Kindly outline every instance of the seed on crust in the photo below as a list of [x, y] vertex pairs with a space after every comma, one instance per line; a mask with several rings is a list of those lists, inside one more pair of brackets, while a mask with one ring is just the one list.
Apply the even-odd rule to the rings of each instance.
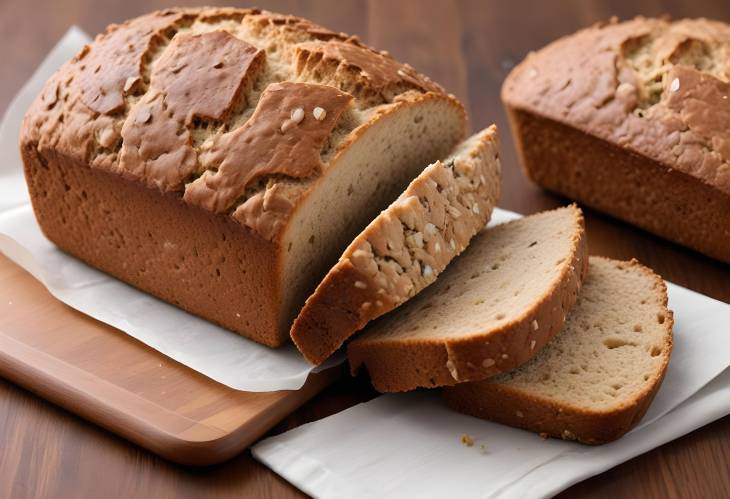
[[290, 117], [292, 122], [299, 124], [304, 118], [304, 109], [300, 107], [293, 110], [292, 111]]
[[321, 121], [325, 119], [326, 115], [326, 110], [321, 107], [318, 106], [314, 108], [313, 112], [313, 116], [316, 120]]
[[423, 268], [423, 276], [427, 278], [433, 276], [433, 270], [430, 265], [425, 264]]

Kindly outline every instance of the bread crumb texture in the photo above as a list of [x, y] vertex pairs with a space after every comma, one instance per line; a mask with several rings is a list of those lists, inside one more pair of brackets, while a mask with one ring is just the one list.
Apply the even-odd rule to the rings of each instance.
[[467, 447], [472, 447], [474, 444], [474, 440], [472, 436], [466, 433], [462, 434], [461, 439], [460, 438], [462, 445], [463, 445]]
[[534, 431], [543, 435], [595, 444], [613, 440], [621, 436], [638, 423], [647, 409], [663, 378], [671, 354], [673, 316], [667, 305], [666, 286], [661, 278], [634, 260], [626, 262], [591, 256], [588, 275], [577, 301], [561, 332], [529, 362], [513, 370], [483, 381], [446, 388], [444, 394], [449, 405], [462, 412]]
[[483, 379], [521, 364], [534, 355], [560, 327], [578, 292], [587, 264], [582, 214], [576, 206], [570, 206], [537, 214], [491, 228], [476, 236], [466, 251], [443, 272], [438, 280], [396, 311], [376, 322], [348, 344], [348, 355], [353, 371], [364, 363], [376, 388], [385, 391], [409, 390], [421, 386], [443, 386], [465, 381]]
[[499, 197], [501, 172], [496, 127], [492, 126], [476, 134], [460, 144], [448, 157], [430, 165], [421, 172], [392, 204], [378, 215], [354, 240], [307, 301], [293, 325], [291, 335], [300, 351], [312, 362], [319, 363], [340, 347], [346, 339], [370, 321], [397, 307], [434, 282], [452, 260], [466, 248], [473, 236], [485, 226]]
[[494, 378], [493, 383], [505, 383], [517, 389], [528, 390], [535, 395], [569, 405], [577, 405], [600, 411], [626, 403], [654, 382], [670, 354], [671, 343], [667, 343], [667, 322], [672, 315], [666, 308], [664, 283], [650, 274], [645, 274], [643, 268], [632, 262], [621, 262], [592, 258], [589, 265], [589, 273], [574, 309], [567, 319], [562, 331], [526, 365]]

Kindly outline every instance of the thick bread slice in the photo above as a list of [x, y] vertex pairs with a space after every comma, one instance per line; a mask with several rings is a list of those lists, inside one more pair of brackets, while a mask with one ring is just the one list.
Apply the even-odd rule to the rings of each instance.
[[304, 19], [251, 9], [167, 9], [111, 26], [50, 79], [26, 115], [21, 135], [21, 150], [34, 212], [45, 235], [61, 249], [95, 267], [183, 309], [273, 348], [288, 341], [291, 323], [304, 302], [354, 237], [422, 171], [423, 166], [448, 154], [465, 136], [466, 117], [461, 103], [411, 67], [344, 34], [333, 32]]
[[353, 340], [347, 348], [352, 372], [365, 365], [376, 389], [383, 392], [404, 391], [422, 387], [446, 386], [466, 381], [481, 380], [525, 363], [536, 354], [561, 327], [575, 299], [587, 270], [587, 254], [582, 211], [572, 205], [519, 219], [484, 231], [473, 240], [467, 251], [444, 272], [439, 280], [399, 310], [375, 323], [372, 328]]
[[485, 381], [461, 384], [445, 389], [443, 393], [450, 406], [464, 413], [560, 438], [591, 444], [599, 444], [617, 439], [638, 423], [645, 413], [663, 379], [671, 354], [673, 316], [667, 305], [666, 286], [660, 277], [634, 260], [623, 262], [591, 256], [588, 276], [579, 297], [560, 334], [527, 364], [512, 371]]
[[448, 158], [428, 166], [388, 208], [379, 214], [350, 245], [309, 298], [293, 324], [290, 335], [298, 348], [311, 363], [321, 363], [342, 345], [344, 341], [370, 321], [399, 306], [433, 282], [455, 256], [464, 250], [473, 236], [488, 222], [500, 192], [500, 167], [496, 126], [491, 126], [460, 144]]

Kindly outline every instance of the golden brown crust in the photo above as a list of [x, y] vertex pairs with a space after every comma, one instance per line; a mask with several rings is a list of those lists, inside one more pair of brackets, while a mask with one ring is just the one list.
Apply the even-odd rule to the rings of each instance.
[[[200, 157], [207, 169], [203, 175], [186, 186], [183, 200], [218, 213], [225, 213], [237, 203], [250, 185], [263, 177], [278, 175], [299, 179], [320, 175], [323, 167], [320, 152], [340, 117], [350, 104], [352, 97], [331, 86], [296, 82], [283, 82], [269, 84], [262, 94], [253, 115], [239, 128], [214, 140], [210, 146]], [[258, 230], [257, 219], [244, 218], [243, 223]], [[315, 115], [315, 109], [321, 109], [320, 114]], [[250, 198], [238, 208], [250, 202]]]
[[557, 122], [525, 111], [507, 108], [525, 173], [534, 181], [545, 188], [637, 226], [652, 233], [676, 242], [724, 262], [730, 263], [730, 197], [714, 188], [681, 171], [667, 168], [663, 165], [646, 157], [634, 154], [616, 145]]
[[673, 314], [667, 307], [668, 300], [664, 281], [651, 270], [632, 260], [624, 264], [637, 269], [657, 283], [656, 288], [661, 295], [660, 308], [665, 319], [663, 325], [666, 332], [662, 349], [663, 361], [656, 373], [631, 400], [608, 410], [596, 410], [564, 403], [536, 395], [507, 384], [489, 380], [461, 384], [444, 389], [442, 393], [449, 406], [462, 413], [558, 438], [577, 441], [587, 444], [601, 444], [618, 439], [639, 423], [648, 409], [662, 382], [668, 366], [672, 345]]
[[599, 24], [558, 40], [529, 56], [509, 74], [502, 88], [502, 99], [510, 108], [524, 110], [565, 124], [690, 175], [728, 195], [730, 191], [730, 68], [726, 60], [730, 50], [730, 25], [705, 19], [671, 21], [638, 17], [628, 22]]
[[71, 84], [73, 91], [85, 105], [97, 113], [108, 114], [122, 110], [125, 105], [124, 94], [141, 79], [145, 78], [145, 72], [149, 70], [147, 58], [167, 31], [176, 29], [190, 20], [191, 15], [180, 11], [170, 10], [149, 14], [129, 21], [121, 25], [112, 25], [90, 45], [85, 46], [75, 59], [78, 67]]
[[481, 380], [524, 364], [537, 353], [561, 328], [568, 312], [575, 302], [583, 280], [587, 273], [588, 257], [583, 215], [575, 205], [577, 225], [572, 240], [571, 258], [562, 265], [560, 275], [554, 288], [549, 290], [513, 321], [481, 335], [470, 335], [467, 339], [437, 340], [410, 339], [399, 342], [374, 340], [365, 342], [356, 340], [348, 344], [348, 356], [352, 373], [357, 372], [361, 366], [365, 366], [375, 388], [382, 392], [408, 391], [420, 387], [450, 386], [467, 381]]
[[373, 57], [373, 50], [361, 45], [340, 40], [331, 39], [327, 41], [319, 41], [303, 43], [298, 46], [298, 63], [301, 67], [300, 72], [305, 66], [310, 71], [315, 71], [323, 65], [330, 64], [352, 68], [359, 72], [366, 86], [370, 86], [378, 92], [383, 92], [392, 86], [403, 85], [426, 92], [431, 92], [443, 93], [443, 89], [426, 77], [417, 73], [411, 66], [401, 64], [388, 57]]
[[[40, 152], [55, 151], [93, 167], [121, 174], [166, 191], [193, 190], [184, 199], [211, 210], [231, 213], [251, 197], [263, 195], [267, 181], [285, 186], [292, 182], [301, 184], [289, 201], [293, 206], [324, 170], [318, 159], [325, 145], [336, 148], [331, 132], [335, 126], [348, 126], [340, 120], [350, 98], [363, 114], [353, 121], [362, 126], [372, 120], [367, 111], [380, 105], [388, 106], [407, 93], [445, 95], [442, 89], [411, 68], [364, 46], [357, 39], [335, 33], [300, 18], [244, 9], [171, 9], [150, 14], [109, 28], [53, 76], [27, 114], [21, 136], [23, 144], [35, 144]], [[269, 217], [263, 203], [257, 201], [256, 208], [233, 218], [268, 239], [276, 238], [285, 229], [287, 212], [276, 202]], [[304, 158], [305, 168], [263, 168], [259, 165], [245, 165], [254, 175], [238, 175], [237, 168], [220, 168], [222, 156], [237, 164], [264, 151], [278, 163], [292, 164]], [[285, 107], [267, 106], [265, 87], [257, 100], [250, 90], [258, 81], [272, 88], [279, 84], [277, 104]], [[241, 133], [238, 119], [252, 112], [258, 120], [257, 133]], [[328, 70], [309, 71], [309, 65], [300, 61], [306, 51], [308, 58], [332, 62]], [[317, 84], [343, 93], [305, 98]], [[278, 189], [280, 199], [288, 196], [288, 189]], [[226, 183], [225, 196], [214, 187]], [[341, 95], [349, 98], [342, 106]], [[177, 34], [183, 28], [193, 32]], [[273, 226], [260, 221], [273, 220]]]
[[[362, 287], [357, 284], [369, 282], [367, 276], [362, 274], [348, 259], [339, 263], [336, 267], [326, 275], [315, 292], [316, 299], [310, 297], [292, 326], [290, 334], [300, 352], [313, 364], [319, 364], [329, 357], [347, 338], [352, 332], [360, 329], [371, 320], [371, 315], [376, 317], [394, 308], [396, 304], [372, 299], [372, 288]], [[366, 302], [372, 304], [364, 311], [362, 305]]]
[[658, 19], [637, 18], [627, 22], [596, 25], [556, 41], [530, 56], [510, 73], [502, 88], [502, 99], [508, 111], [524, 169], [540, 185], [725, 262], [730, 262], [730, 96], [730, 25], [705, 19], [670, 21]]
[[[191, 134], [195, 119], [225, 121], [241, 99], [245, 86], [249, 86], [262, 70], [265, 63], [265, 52], [223, 31], [214, 31], [197, 35], [183, 34], [175, 37], [157, 61], [151, 73], [149, 89], [139, 102], [131, 108], [121, 130], [122, 144], [118, 168], [119, 172], [162, 190], [180, 191], [198, 168], [197, 152], [193, 146]], [[114, 143], [109, 140], [105, 146], [109, 147]]]
[[442, 392], [450, 408], [462, 413], [503, 424], [520, 428], [536, 433], [593, 445], [606, 443], [620, 438], [640, 421], [648, 409], [663, 379], [663, 374], [649, 391], [632, 403], [610, 412], [598, 413], [579, 408], [558, 404], [553, 401], [537, 398], [508, 386], [486, 384], [482, 387], [473, 386], [484, 382], [467, 383], [446, 389]]

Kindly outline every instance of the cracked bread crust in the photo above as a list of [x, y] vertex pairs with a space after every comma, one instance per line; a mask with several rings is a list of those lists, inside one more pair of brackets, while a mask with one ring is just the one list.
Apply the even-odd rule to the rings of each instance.
[[499, 197], [501, 175], [496, 127], [492, 126], [462, 142], [448, 158], [428, 166], [401, 195], [357, 236], [307, 301], [292, 326], [291, 336], [297, 347], [310, 362], [319, 364], [332, 354], [353, 334], [371, 321], [402, 304], [433, 282], [452, 260], [467, 247], [471, 238], [487, 223]]
[[[672, 21], [639, 17], [628, 22], [599, 24], [559, 40], [530, 55], [510, 73], [501, 90], [526, 173], [538, 184], [721, 260], [730, 262], [730, 66], [730, 25], [705, 19]], [[560, 143], [585, 148], [591, 138], [607, 146], [593, 146], [595, 152], [583, 151], [584, 159], [576, 161]], [[584, 160], [608, 153], [613, 156], [608, 163], [620, 165], [604, 173]], [[593, 179], [597, 174], [607, 178], [599, 182]], [[694, 222], [683, 224], [682, 218], [692, 218]]]
[[[361, 44], [357, 38], [325, 29], [303, 19], [255, 10], [202, 8], [162, 10], [109, 28], [48, 81], [26, 116], [21, 133], [21, 150], [34, 209], [44, 234], [61, 248], [119, 278], [180, 307], [270, 346], [286, 342], [292, 316], [346, 243], [415, 175], [416, 168], [446, 154], [463, 136], [467, 124], [463, 107], [437, 85], [408, 66]], [[222, 232], [212, 240], [239, 241], [223, 261], [241, 261], [235, 268], [197, 261], [208, 248], [208, 240], [182, 245], [185, 232], [172, 239], [160, 224], [170, 223], [169, 214], [182, 205], [180, 217], [199, 211], [209, 214], [177, 224], [197, 234], [203, 219], [222, 218]], [[360, 178], [365, 167], [376, 172], [390, 168], [390, 183], [359, 184], [361, 193], [352, 196], [351, 205], [361, 207], [345, 221], [321, 221], [334, 227], [329, 231], [314, 222], [322, 217], [324, 191], [341, 189], [347, 175]], [[145, 203], [143, 227], [121, 225], [108, 230], [82, 217], [102, 217], [114, 224], [112, 213], [129, 208], [116, 196], [91, 196], [90, 189], [109, 188], [112, 178], [118, 178], [123, 192], [145, 188], [156, 195], [134, 194]], [[190, 254], [180, 254], [173, 269], [137, 260], [125, 242], [144, 236], [160, 255], [165, 241], [190, 250]], [[224, 266], [241, 280], [240, 295], [223, 307], [217, 282]], [[171, 286], [176, 280], [181, 287], [197, 281], [199, 299]], [[72, 212], [75, 197], [101, 204]], [[384, 145], [370, 157], [362, 159], [364, 143]], [[210, 266], [214, 277], [207, 285], [201, 274], [198, 264]], [[253, 250], [267, 253], [259, 258], [236, 258], [240, 253]], [[102, 238], [116, 239], [108, 256]], [[115, 264], [113, 259], [129, 259], [126, 268]], [[243, 263], [258, 259], [256, 269]], [[63, 180], [74, 177], [74, 186]]]
[[[262, 188], [253, 185], [264, 175], [281, 184], [279, 175], [309, 183], [326, 169], [319, 155], [352, 99], [358, 111], [348, 127], [366, 126], [375, 108], [430, 92], [444, 95], [443, 89], [404, 64], [360, 44], [357, 39], [332, 32], [301, 19], [253, 10], [169, 9], [111, 26], [54, 75], [27, 114], [21, 135], [23, 148], [35, 146], [41, 154], [51, 148], [83, 163], [134, 178], [165, 191], [184, 192], [184, 200], [216, 212], [230, 213]], [[240, 216], [238, 221], [270, 239], [282, 233]], [[261, 79], [264, 89], [253, 98], [252, 88]], [[234, 115], [251, 116], [240, 128]], [[347, 89], [358, 87], [359, 94], [348, 95]], [[327, 145], [337, 151], [338, 142]], [[297, 199], [282, 199], [296, 205]]]
[[[582, 213], [576, 205], [533, 215], [485, 230], [473, 240], [466, 253], [453, 262], [437, 282], [398, 310], [380, 320], [348, 344], [348, 359], [353, 373], [365, 366], [375, 388], [382, 392], [408, 391], [421, 387], [449, 386], [468, 381], [481, 380], [512, 369], [527, 362], [561, 329], [567, 313], [573, 305], [587, 271], [587, 246]], [[497, 271], [508, 258], [541, 258], [537, 252], [542, 244], [550, 244], [550, 237], [558, 237], [565, 248], [546, 282], [528, 306], [493, 317], [478, 317], [476, 323], [455, 325], [459, 318], [448, 314], [462, 294], [473, 299], [472, 287], [488, 293], [489, 289], [481, 289], [480, 279], [488, 278], [489, 271]], [[552, 235], [545, 235], [546, 241], [534, 241], [516, 249], [520, 255], [481, 255], [480, 247], [509, 240], [511, 234], [533, 235], [536, 224], [550, 224], [550, 217], [565, 217], [566, 224], [557, 228]], [[470, 305], [478, 307], [475, 311], [460, 311], [460, 315], [476, 315], [482, 308], [491, 314], [493, 306], [485, 303], [489, 298], [488, 294]], [[456, 336], [449, 330], [446, 336], [431, 328], [459, 328]], [[439, 310], [445, 313], [439, 326], [429, 322], [438, 319]], [[495, 262], [490, 269], [480, 270], [490, 258]], [[526, 260], [522, 273], [529, 272], [531, 264]], [[468, 282], [472, 279], [478, 279], [474, 287]]]
[[[593, 281], [610, 279], [612, 273], [629, 272], [646, 283], [635, 285], [634, 289], [645, 287], [648, 291], [642, 298], [642, 304], [651, 303], [655, 308], [652, 324], [636, 327], [629, 333], [630, 321], [640, 319], [626, 315], [625, 331], [609, 329], [602, 342], [592, 346], [598, 350], [620, 348], [623, 341], [630, 345], [632, 340], [648, 335], [647, 327], [656, 327], [660, 332], [659, 346], [654, 343], [649, 354], [654, 365], [642, 374], [636, 372], [634, 391], [628, 396], [602, 404], [591, 404], [571, 398], [569, 386], [564, 386], [561, 395], [540, 392], [536, 376], [555, 378], [555, 374], [565, 376], [548, 367], [550, 359], [558, 360], [571, 373], [566, 376], [597, 376], [596, 369], [579, 365], [579, 359], [559, 345], [550, 345], [531, 362], [515, 370], [484, 381], [461, 384], [443, 389], [442, 394], [450, 407], [463, 413], [554, 437], [595, 445], [618, 439], [639, 423], [648, 409], [664, 378], [672, 350], [673, 313], [667, 308], [668, 299], [665, 283], [658, 275], [635, 260], [621, 262], [601, 257], [590, 257], [591, 270], [578, 303], [574, 308], [565, 328], [596, 327], [603, 318], [590, 313], [581, 303], [591, 302], [608, 310], [613, 296], [602, 294], [597, 296], [595, 291], [599, 286]], [[617, 373], [629, 368], [624, 362], [608, 372], [600, 371], [601, 381], [607, 385], [621, 378]], [[609, 388], [596, 383], [591, 385], [597, 392], [608, 388], [613, 397], [629, 387], [617, 385]], [[569, 341], [587, 342], [585, 332], [570, 336]], [[621, 341], [606, 343], [615, 338], [607, 334], [620, 335]], [[579, 351], [579, 346], [571, 344], [567, 347]], [[661, 321], [657, 326], [655, 317]], [[625, 308], [622, 313], [629, 314]]]

